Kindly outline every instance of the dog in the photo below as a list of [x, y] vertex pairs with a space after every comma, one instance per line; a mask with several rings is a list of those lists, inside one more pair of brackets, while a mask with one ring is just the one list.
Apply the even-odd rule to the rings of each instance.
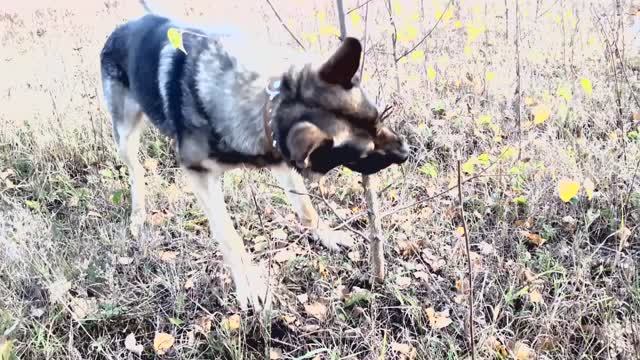
[[[145, 199], [144, 170], [138, 159], [139, 140], [143, 125], [142, 114], [163, 134], [171, 138], [176, 146], [177, 160], [209, 222], [211, 231], [231, 272], [240, 308], [247, 310], [248, 304], [257, 310], [270, 308], [271, 302], [265, 272], [253, 263], [226, 209], [221, 182], [225, 170], [245, 166], [269, 169], [287, 194], [300, 222], [325, 246], [335, 250], [351, 244], [351, 238], [347, 233], [333, 230], [320, 219], [310, 200], [302, 176], [323, 175], [335, 167], [344, 166], [364, 174], [373, 174], [393, 164], [402, 164], [409, 156], [408, 146], [398, 134], [380, 124], [380, 115], [375, 105], [370, 102], [356, 79], [362, 53], [361, 43], [356, 38], [346, 38], [332, 55], [317, 67], [308, 63], [298, 67], [280, 63], [278, 70], [268, 70], [260, 63], [270, 55], [264, 51], [256, 53], [228, 35], [181, 25], [168, 18], [149, 12], [142, 17], [119, 26], [108, 37], [100, 55], [101, 75], [105, 101], [113, 123], [113, 133], [119, 156], [128, 168], [131, 186], [131, 212], [130, 227], [133, 234], [139, 234], [145, 221]], [[183, 51], [174, 48], [167, 39], [167, 31], [171, 26], [183, 30]]]

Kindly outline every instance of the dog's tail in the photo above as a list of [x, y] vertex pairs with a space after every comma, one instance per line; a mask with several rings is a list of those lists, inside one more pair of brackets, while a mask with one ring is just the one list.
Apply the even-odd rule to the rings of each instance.
[[142, 6], [144, 8], [145, 12], [151, 14], [155, 13], [149, 6], [145, 0], [139, 0], [139, 2]]

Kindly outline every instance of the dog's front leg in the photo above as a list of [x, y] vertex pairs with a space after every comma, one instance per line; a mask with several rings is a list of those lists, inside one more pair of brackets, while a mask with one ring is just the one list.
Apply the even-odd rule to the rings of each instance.
[[318, 215], [311, 201], [302, 177], [296, 172], [285, 165], [279, 165], [271, 168], [272, 172], [287, 195], [298, 216], [300, 223], [311, 230], [315, 238], [319, 239], [322, 244], [328, 248], [334, 250], [340, 250], [341, 247], [349, 247], [353, 246], [353, 240], [348, 232], [332, 230]]
[[271, 297], [268, 286], [268, 280], [265, 276], [265, 272], [253, 263], [250, 256], [245, 249], [244, 243], [234, 227], [225, 205], [222, 184], [222, 172], [200, 172], [189, 170], [184, 170], [200, 205], [204, 210], [209, 222], [211, 231], [218, 242], [225, 264], [230, 268], [236, 289], [238, 301], [242, 309], [246, 310], [248, 301], [257, 310], [269, 310]]

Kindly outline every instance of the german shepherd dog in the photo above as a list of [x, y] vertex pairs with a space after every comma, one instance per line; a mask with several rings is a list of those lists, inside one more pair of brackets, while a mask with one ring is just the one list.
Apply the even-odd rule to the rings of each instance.
[[[251, 53], [251, 49], [224, 34], [180, 25], [167, 18], [149, 13], [114, 29], [101, 52], [101, 73], [105, 100], [113, 121], [113, 132], [119, 155], [129, 169], [132, 201], [131, 231], [137, 238], [145, 221], [145, 193], [144, 170], [137, 158], [143, 113], [161, 133], [172, 138], [176, 146], [177, 159], [209, 221], [211, 232], [218, 243], [225, 263], [230, 269], [241, 308], [246, 309], [249, 303], [257, 310], [271, 306], [266, 273], [253, 263], [226, 209], [221, 181], [225, 170], [245, 166], [269, 168], [287, 194], [302, 225], [309, 228], [316, 239], [330, 249], [338, 249], [351, 243], [348, 233], [333, 230], [317, 216], [300, 175], [324, 174], [340, 165], [365, 174], [375, 173], [393, 164], [402, 164], [408, 157], [408, 146], [397, 134], [380, 124], [379, 112], [367, 98], [354, 77], [359, 67], [362, 49], [358, 39], [346, 38], [332, 55], [317, 67], [308, 63], [298, 67], [280, 63], [280, 69], [268, 71], [259, 64], [269, 53]], [[166, 37], [170, 26], [186, 30], [183, 37], [184, 52], [174, 48]]]

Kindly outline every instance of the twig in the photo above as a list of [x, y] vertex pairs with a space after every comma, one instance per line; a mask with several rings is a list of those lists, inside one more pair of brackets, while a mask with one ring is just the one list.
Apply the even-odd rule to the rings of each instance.
[[344, 9], [343, 0], [336, 0], [337, 10], [341, 37], [341, 41], [345, 39], [347, 35], [346, 24], [345, 14]]
[[518, 159], [521, 159], [522, 153], [522, 113], [521, 115], [522, 107], [521, 103], [522, 101], [521, 62], [520, 59], [520, 16], [519, 1], [516, 1], [515, 10], [516, 31], [515, 36], [516, 58], [516, 75], [517, 79], [516, 98], [516, 118], [518, 130]]
[[351, 227], [347, 224], [344, 224], [345, 222], [337, 211], [333, 207], [326, 198], [314, 194], [308, 193], [304, 193], [293, 190], [288, 190], [278, 185], [262, 182], [267, 186], [279, 189], [283, 191], [288, 192], [287, 191], [293, 194], [303, 196], [308, 196], [315, 199], [321, 200], [341, 222], [341, 225], [333, 229], [336, 230], [344, 226], [346, 226], [348, 230], [368, 241], [369, 237], [362, 232]]
[[[408, 204], [398, 206], [387, 210], [380, 215], [381, 219], [388, 216], [414, 207], [424, 203], [429, 202], [446, 194], [455, 189], [456, 189], [457, 185], [451, 187], [432, 196], [420, 199]], [[463, 184], [474, 180], [480, 178], [485, 177], [487, 172], [497, 164], [503, 158], [507, 151], [504, 151], [495, 161], [476, 175], [468, 178], [462, 181]], [[338, 229], [344, 226], [348, 226], [348, 225], [364, 216], [365, 212], [361, 212], [356, 214], [339, 225], [334, 229]]]
[[374, 177], [362, 175], [362, 184], [364, 189], [366, 202], [367, 202], [367, 211], [369, 219], [370, 235], [370, 258], [372, 279], [372, 283], [381, 283], [384, 281], [385, 273], [384, 243], [384, 238], [382, 234], [380, 217], [378, 216], [379, 212], [379, 201], [376, 194], [376, 182]]
[[470, 244], [467, 225], [465, 217], [463, 196], [462, 189], [461, 161], [457, 160], [458, 192], [458, 196], [463, 227], [466, 248], [466, 252], [468, 267], [469, 296], [468, 300], [469, 306], [469, 322], [470, 338], [471, 356], [472, 360], [475, 360], [475, 345], [473, 315], [473, 307], [474, 299], [472, 266], [470, 252]]
[[447, 11], [453, 2], [453, 0], [450, 0], [442, 13], [436, 22], [433, 26], [422, 39], [415, 44], [412, 48], [401, 55], [395, 59], [396, 62], [405, 57], [418, 48], [431, 34], [436, 28], [442, 20]]
[[276, 17], [280, 22], [281, 24], [290, 35], [303, 50], [307, 50], [304, 46], [289, 28], [283, 20], [273, 5], [270, 0], [266, 0], [266, 1], [271, 8]]
[[359, 5], [354, 8], [351, 9], [346, 12], [347, 15], [353, 12], [358, 10], [363, 7], [367, 5], [374, 0], [368, 0], [363, 3]]

